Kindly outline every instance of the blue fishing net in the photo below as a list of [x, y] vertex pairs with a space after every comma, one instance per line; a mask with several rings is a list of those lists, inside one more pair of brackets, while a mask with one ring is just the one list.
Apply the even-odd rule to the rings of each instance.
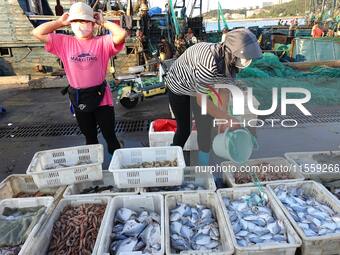
[[[340, 68], [333, 68], [325, 66], [318, 66], [304, 72], [296, 70], [280, 62], [276, 55], [269, 53], [264, 53], [262, 59], [256, 60], [247, 68], [240, 72], [237, 77], [241, 83], [248, 87], [252, 87], [254, 94], [260, 102], [260, 109], [268, 109], [272, 103], [272, 88], [275, 87], [279, 89], [283, 87], [295, 87], [308, 89], [311, 93], [312, 97], [309, 104], [316, 105], [331, 105], [340, 104]], [[301, 94], [292, 94], [289, 98], [297, 98], [301, 97]]]

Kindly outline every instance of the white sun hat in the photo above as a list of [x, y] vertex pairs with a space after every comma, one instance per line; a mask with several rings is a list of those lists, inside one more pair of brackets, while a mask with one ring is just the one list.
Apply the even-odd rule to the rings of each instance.
[[93, 9], [88, 5], [82, 2], [78, 2], [76, 3], [75, 3], [70, 7], [68, 21], [79, 20], [84, 20], [88, 21], [95, 22]]

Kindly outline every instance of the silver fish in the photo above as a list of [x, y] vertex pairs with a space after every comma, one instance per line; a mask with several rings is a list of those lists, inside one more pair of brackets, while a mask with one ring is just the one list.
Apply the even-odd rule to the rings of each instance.
[[122, 223], [126, 222], [128, 220], [133, 216], [136, 216], [136, 212], [133, 211], [127, 208], [120, 208], [117, 212], [115, 218], [118, 221]]
[[146, 244], [147, 247], [152, 247], [156, 245], [161, 243], [161, 232], [160, 225], [156, 223], [153, 223], [151, 224], [145, 228], [145, 230], [141, 233], [141, 237], [142, 241]]
[[[287, 238], [284, 236], [286, 231], [282, 221], [277, 220], [268, 204], [268, 197], [260, 193], [258, 194], [254, 192], [250, 194], [233, 201], [227, 198], [223, 198], [223, 201], [227, 201], [225, 205], [228, 211], [234, 234], [235, 234], [238, 245], [244, 247], [257, 244], [274, 242], [280, 242], [284, 241], [287, 242]], [[240, 207], [243, 211], [237, 211]]]
[[311, 237], [318, 236], [322, 236], [335, 233], [340, 233], [340, 229], [337, 224], [337, 217], [335, 211], [330, 207], [328, 205], [316, 200], [313, 196], [306, 193], [303, 189], [298, 187], [290, 188], [283, 185], [279, 185], [273, 190], [277, 196], [288, 210], [291, 215], [305, 234], [306, 236]]
[[129, 220], [126, 222], [122, 231], [122, 234], [127, 236], [136, 237], [145, 229], [146, 225], [146, 223], [140, 223], [134, 219], [133, 220]]
[[170, 210], [170, 231], [171, 247], [178, 252], [189, 250], [215, 250], [220, 244], [220, 234], [213, 210], [203, 205], [197, 205], [193, 207], [186, 204], [180, 203], [175, 209]]
[[120, 242], [117, 248], [117, 254], [119, 254], [121, 252], [130, 252], [134, 251], [134, 249], [137, 243], [138, 243], [138, 239], [136, 238], [129, 238]]
[[112, 235], [113, 241], [110, 248], [112, 254], [118, 254], [123, 252], [127, 252], [138, 251], [143, 253], [141, 254], [153, 254], [159, 252], [161, 248], [161, 234], [160, 217], [156, 212], [149, 211], [144, 208], [140, 208], [139, 213], [136, 212], [127, 208], [120, 208], [116, 213], [114, 221], [114, 225], [112, 231]]

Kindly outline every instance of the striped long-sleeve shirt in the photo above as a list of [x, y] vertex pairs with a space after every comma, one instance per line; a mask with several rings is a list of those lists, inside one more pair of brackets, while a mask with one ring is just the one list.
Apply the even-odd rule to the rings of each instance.
[[165, 78], [166, 86], [174, 93], [180, 95], [186, 95], [193, 96], [199, 93], [207, 94], [209, 90], [207, 86], [222, 83], [230, 82], [230, 78], [223, 75], [218, 72], [218, 68], [215, 57], [211, 49], [214, 44], [210, 43], [198, 43], [189, 48], [176, 60], [170, 68]]

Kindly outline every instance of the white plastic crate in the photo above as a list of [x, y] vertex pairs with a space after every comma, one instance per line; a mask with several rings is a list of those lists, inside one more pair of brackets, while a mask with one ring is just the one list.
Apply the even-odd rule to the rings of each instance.
[[[185, 163], [182, 148], [178, 146], [171, 146], [167, 147], [150, 147], [122, 149], [118, 149], [114, 153], [110, 164], [109, 169], [113, 174], [115, 182], [119, 188], [155, 187], [156, 186], [171, 186], [180, 185], [183, 180], [183, 170], [185, 167]], [[170, 160], [172, 161], [177, 160], [177, 167], [134, 168], [122, 169], [127, 166], [144, 162], [161, 161], [165, 160]]]
[[[102, 179], [103, 148], [102, 144], [98, 144], [94, 145], [89, 145], [51, 150], [36, 152], [27, 170], [27, 174], [32, 176], [36, 184], [39, 188], [66, 185], [83, 182], [91, 180], [98, 180]], [[69, 167], [63, 167], [50, 170], [45, 169], [56, 164], [72, 165]], [[90, 161], [94, 163], [89, 164], [77, 165], [79, 161]]]
[[64, 193], [65, 198], [77, 196], [75, 197], [87, 197], [92, 196], [96, 197], [101, 196], [105, 196], [126, 195], [131, 195], [140, 193], [138, 188], [134, 188], [120, 189], [119, 192], [108, 192], [110, 191], [100, 193], [82, 194], [79, 193], [83, 191], [83, 190], [92, 187], [98, 186], [99, 187], [110, 186], [116, 187], [116, 184], [114, 182], [113, 174], [107, 170], [103, 171], [103, 178], [102, 180], [94, 181], [89, 181], [87, 182], [74, 184], [67, 187]]
[[62, 195], [66, 187], [65, 186], [61, 187], [53, 187], [49, 188], [39, 189], [34, 182], [33, 177], [28, 175], [22, 174], [12, 174], [14, 175], [9, 175], [0, 185], [0, 200], [14, 197], [20, 193], [22, 192], [27, 193], [35, 193], [39, 191], [40, 192], [44, 194], [53, 194], [54, 199], [59, 199]]
[[[164, 201], [162, 195], [158, 194], [146, 194], [142, 195], [118, 196], [115, 196], [110, 203], [110, 208], [107, 216], [104, 223], [103, 221], [104, 228], [102, 232], [101, 237], [100, 243], [97, 255], [110, 255], [110, 250], [109, 252], [111, 242], [112, 230], [114, 223], [114, 218], [117, 210], [121, 208], [127, 208], [139, 212], [144, 208], [155, 212], [160, 215], [161, 219], [161, 250], [157, 253], [152, 254], [154, 255], [163, 255], [165, 250], [164, 237]], [[130, 252], [126, 253], [120, 253], [123, 255], [138, 255], [143, 254], [140, 252]]]
[[298, 235], [294, 230], [280, 208], [275, 199], [268, 195], [269, 191], [264, 187], [264, 191], [268, 196], [269, 200], [269, 205], [277, 219], [282, 221], [286, 229], [287, 233], [287, 238], [289, 243], [277, 243], [259, 244], [243, 247], [239, 245], [236, 240], [232, 225], [230, 220], [228, 211], [223, 202], [223, 197], [226, 197], [232, 200], [238, 199], [244, 195], [248, 195], [252, 192], [257, 192], [259, 188], [255, 187], [246, 187], [242, 188], [237, 188], [219, 189], [217, 192], [220, 205], [221, 206], [226, 220], [227, 226], [231, 234], [232, 241], [235, 248], [235, 255], [272, 255], [276, 254], [289, 255], [295, 255], [296, 249], [302, 245], [302, 242]]
[[[313, 152], [295, 152], [285, 153], [285, 157], [290, 161], [301, 167], [298, 167], [302, 174], [304, 175], [305, 179], [309, 179], [314, 180], [320, 182], [329, 182], [339, 180], [340, 170], [340, 161], [336, 164], [330, 165], [332, 164], [320, 164], [315, 160], [313, 159], [313, 155], [323, 153], [329, 154], [330, 151], [315, 151]], [[340, 155], [340, 151], [332, 151], [336, 155]], [[320, 166], [322, 171], [317, 170]]]
[[[154, 121], [150, 123], [149, 134], [149, 146], [152, 147], [156, 147], [169, 146], [173, 143], [173, 139], [175, 134], [176, 133], [172, 131], [160, 132], [155, 132], [154, 129], [153, 124], [154, 126]], [[192, 131], [185, 144], [183, 148], [184, 151], [191, 151], [198, 150], [197, 135], [197, 130], [192, 130]]]
[[[300, 172], [295, 166], [295, 164], [290, 162], [284, 158], [278, 157], [274, 157], [272, 158], [265, 158], [249, 160], [243, 165], [251, 167], [252, 166], [264, 164], [266, 165], [268, 164], [274, 167], [277, 166], [283, 166], [289, 170], [291, 179], [286, 179], [271, 181], [262, 181], [261, 184], [264, 185], [278, 183], [290, 182], [295, 181], [300, 181], [304, 180], [304, 176]], [[227, 172], [223, 172], [223, 179], [224, 183], [228, 185], [228, 187], [238, 188], [241, 187], [252, 187], [256, 185], [253, 182], [241, 184], [238, 184], [235, 182], [234, 173], [229, 171]], [[241, 170], [239, 165], [229, 161], [227, 161], [222, 163], [222, 166], [228, 166], [228, 168], [235, 167], [239, 171]]]
[[[274, 198], [301, 238], [302, 242], [301, 254], [304, 255], [316, 254], [331, 255], [340, 253], [340, 233], [331, 234], [323, 236], [313, 237], [307, 237], [297, 223], [293, 218], [286, 207], [282, 203], [273, 190], [281, 184], [270, 184], [267, 186], [269, 195]], [[324, 203], [331, 208], [338, 214], [340, 213], [340, 205], [335, 197], [324, 187], [320, 184], [314, 181], [300, 181], [302, 182], [286, 183], [280, 185], [291, 188], [295, 188], [299, 187], [303, 189], [306, 194], [311, 196], [315, 198], [318, 202]]]
[[[196, 185], [200, 186], [205, 189], [203, 190], [196, 190], [199, 191], [216, 191], [216, 186], [213, 175], [210, 173], [196, 172], [195, 167], [186, 167], [184, 170], [183, 183], [192, 183]], [[164, 191], [156, 192], [163, 195], [167, 194], [176, 193], [181, 193], [194, 192], [192, 191], [187, 191], [184, 190], [180, 191]], [[152, 192], [153, 191], [148, 191], [148, 188], [143, 188], [141, 192], [144, 193]]]
[[97, 197], [99, 198], [91, 197], [85, 197], [81, 198], [79, 197], [71, 198], [73, 197], [63, 199], [61, 200], [51, 216], [48, 221], [44, 228], [41, 228], [39, 232], [29, 240], [30, 244], [24, 255], [29, 255], [46, 254], [51, 240], [51, 236], [54, 224], [59, 218], [61, 213], [66, 206], [79, 206], [82, 204], [105, 204], [107, 205], [102, 221], [97, 237], [95, 245], [92, 252], [92, 255], [96, 255], [98, 250], [100, 241], [100, 237], [104, 228], [104, 224], [107, 220], [106, 221], [110, 207], [111, 197]]
[[[1, 216], [5, 207], [14, 208], [23, 208], [32, 207], [45, 206], [46, 208], [45, 214], [47, 210], [49, 210], [53, 203], [53, 198], [51, 197], [39, 197], [35, 198], [19, 198], [5, 199], [1, 201], [0, 202], [0, 214]], [[31, 232], [28, 236], [20, 251], [18, 255], [36, 255], [28, 253], [28, 248], [30, 247], [32, 237], [34, 236], [41, 225], [44, 221], [44, 214], [43, 214], [37, 223], [33, 228]]]
[[226, 255], [233, 254], [234, 250], [229, 231], [226, 226], [226, 223], [221, 209], [219, 203], [216, 193], [212, 192], [193, 192], [189, 193], [179, 193], [167, 194], [165, 197], [165, 231], [166, 255], [176, 255], [175, 251], [171, 248], [170, 237], [170, 210], [174, 209], [177, 205], [177, 203], [185, 203], [191, 206], [195, 206], [199, 204], [205, 205], [213, 211], [215, 218], [218, 224], [220, 235], [220, 241], [221, 245], [218, 247], [218, 251], [214, 252], [208, 250], [204, 251], [196, 251], [192, 250], [186, 251], [181, 252], [180, 254], [193, 255]]

